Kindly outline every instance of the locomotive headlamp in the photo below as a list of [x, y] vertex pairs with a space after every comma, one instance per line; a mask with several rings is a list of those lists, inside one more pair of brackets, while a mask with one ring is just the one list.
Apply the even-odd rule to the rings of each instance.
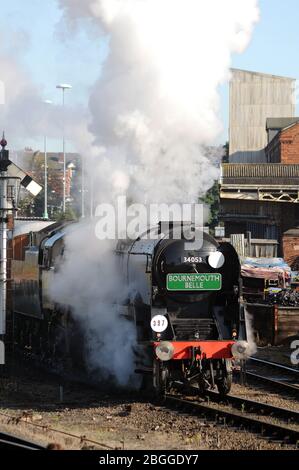
[[212, 253], [211, 253], [209, 257], [208, 258], [208, 262], [211, 267], [215, 269], [221, 268], [224, 265], [225, 261], [224, 255], [221, 252], [217, 251]]
[[162, 361], [167, 361], [171, 360], [174, 354], [174, 348], [172, 344], [172, 343], [165, 341], [163, 342], [162, 342], [157, 346], [155, 351], [158, 358]]
[[249, 355], [249, 345], [247, 341], [245, 341], [241, 340], [243, 341], [238, 341], [232, 345], [231, 351], [234, 358], [242, 360], [247, 358]]

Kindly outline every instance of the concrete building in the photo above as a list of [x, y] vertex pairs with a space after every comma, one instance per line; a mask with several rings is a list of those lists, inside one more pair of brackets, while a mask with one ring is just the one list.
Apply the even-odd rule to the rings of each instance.
[[292, 78], [283, 77], [241, 70], [232, 69], [232, 78], [230, 83], [229, 132], [230, 155], [229, 160], [232, 163], [259, 163], [266, 162], [265, 153], [265, 148], [268, 143], [268, 135], [266, 129], [266, 122], [268, 118], [291, 118], [295, 117], [295, 92], [296, 80]]

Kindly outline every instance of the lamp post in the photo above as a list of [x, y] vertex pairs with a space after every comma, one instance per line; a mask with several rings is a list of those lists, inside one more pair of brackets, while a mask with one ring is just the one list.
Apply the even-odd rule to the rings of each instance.
[[62, 90], [62, 96], [63, 116], [63, 213], [65, 213], [66, 207], [66, 161], [65, 142], [65, 115], [64, 117], [65, 109], [65, 90], [71, 89], [72, 87], [71, 85], [67, 84], [59, 84], [55, 87]]
[[[46, 220], [47, 219], [49, 218], [48, 213], [48, 169], [47, 148], [47, 136], [45, 131], [44, 140], [44, 212], [43, 216]], [[52, 103], [52, 101], [48, 100], [46, 100], [43, 102], [47, 105], [53, 104]]]

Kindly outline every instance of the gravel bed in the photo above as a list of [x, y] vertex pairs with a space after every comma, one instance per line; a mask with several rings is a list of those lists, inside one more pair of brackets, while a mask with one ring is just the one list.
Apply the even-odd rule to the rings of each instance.
[[267, 390], [265, 392], [265, 387], [257, 385], [251, 385], [243, 386], [239, 384], [233, 384], [231, 394], [247, 399], [260, 402], [279, 407], [299, 412], [299, 400], [293, 399], [288, 395], [283, 396], [281, 393]]
[[[87, 438], [117, 449], [221, 450], [272, 450], [293, 448], [278, 442], [268, 441], [251, 433], [221, 426], [204, 420], [198, 417], [188, 415], [151, 404], [138, 394], [119, 393], [111, 395], [94, 388], [72, 383], [64, 383], [64, 403], [59, 404], [59, 383], [57, 379], [26, 371], [17, 378], [11, 378], [0, 381], [0, 412], [16, 418], [12, 421], [0, 414], [1, 429], [28, 438], [45, 445], [55, 442], [65, 449], [85, 449], [102, 448], [97, 445], [49, 431], [49, 427]], [[237, 384], [232, 392], [236, 394]]]

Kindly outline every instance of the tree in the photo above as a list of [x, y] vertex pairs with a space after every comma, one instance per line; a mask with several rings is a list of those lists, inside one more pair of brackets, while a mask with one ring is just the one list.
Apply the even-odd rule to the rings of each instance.
[[208, 190], [205, 196], [201, 198], [201, 202], [202, 202], [210, 207], [210, 217], [208, 222], [211, 229], [214, 230], [215, 228], [219, 223], [220, 200], [220, 186], [218, 181], [215, 181], [214, 185]]
[[68, 206], [67, 206], [65, 211], [64, 213], [61, 211], [56, 213], [55, 215], [55, 219], [58, 221], [76, 221], [78, 217], [77, 216], [73, 208]]
[[229, 142], [227, 141], [223, 147], [224, 153], [222, 160], [222, 163], [229, 163]]

